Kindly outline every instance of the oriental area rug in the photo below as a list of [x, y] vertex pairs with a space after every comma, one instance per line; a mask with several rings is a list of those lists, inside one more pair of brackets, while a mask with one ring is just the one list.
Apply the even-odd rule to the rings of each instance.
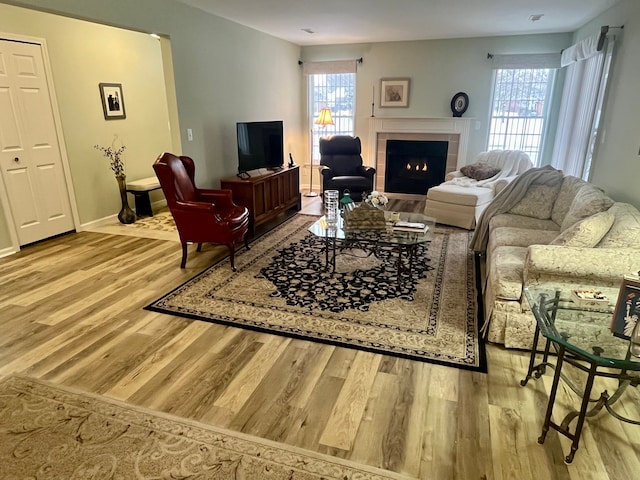
[[146, 307], [153, 311], [351, 348], [472, 370], [486, 372], [485, 350], [478, 327], [473, 253], [469, 249], [470, 232], [437, 225], [432, 243], [418, 247], [411, 271], [404, 273], [401, 282], [397, 281], [397, 251], [380, 246], [373, 255], [369, 248], [361, 249], [356, 246], [337, 255], [335, 274], [326, 268], [324, 239], [314, 236], [307, 229], [318, 218], [299, 214], [252, 243], [249, 251], [242, 249], [236, 258], [237, 273], [231, 272], [228, 260], [223, 260]]
[[155, 480], [159, 479], [274, 480], [361, 480], [408, 479], [402, 475], [282, 444], [129, 405], [95, 395], [83, 393], [24, 377], [12, 376], [0, 382], [0, 476], [4, 479], [55, 479], [76, 480], [99, 479], [122, 479]]

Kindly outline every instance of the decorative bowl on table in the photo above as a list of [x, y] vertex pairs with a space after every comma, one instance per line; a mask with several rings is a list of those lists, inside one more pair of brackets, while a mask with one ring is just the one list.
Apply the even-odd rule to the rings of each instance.
[[601, 291], [594, 289], [575, 289], [571, 291], [571, 300], [577, 305], [581, 307], [588, 307], [597, 308], [606, 307], [610, 301]]

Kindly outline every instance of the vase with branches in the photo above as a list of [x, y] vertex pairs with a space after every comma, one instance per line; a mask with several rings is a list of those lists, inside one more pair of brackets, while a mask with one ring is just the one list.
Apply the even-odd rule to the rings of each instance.
[[128, 201], [126, 189], [126, 177], [123, 156], [126, 146], [122, 145], [118, 149], [113, 146], [106, 147], [98, 145], [94, 145], [94, 148], [102, 152], [103, 156], [109, 159], [110, 163], [110, 167], [116, 178], [120, 192], [121, 202], [121, 209], [118, 215], [119, 221], [124, 224], [129, 224], [135, 222], [135, 214], [128, 205]]

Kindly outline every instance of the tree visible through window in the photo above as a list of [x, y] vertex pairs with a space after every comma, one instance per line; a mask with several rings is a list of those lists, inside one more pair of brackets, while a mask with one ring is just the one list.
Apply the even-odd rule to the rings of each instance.
[[548, 105], [555, 75], [555, 69], [496, 69], [488, 144], [487, 150], [501, 149], [512, 150], [522, 150], [529, 155], [534, 165], [538, 164], [544, 141], [546, 126], [548, 118]]
[[[321, 136], [336, 135], [353, 135], [354, 131], [355, 105], [355, 81], [356, 75], [352, 73], [340, 73], [336, 74], [317, 74], [309, 75], [309, 128], [313, 133], [312, 154], [313, 164], [319, 164], [319, 140]], [[330, 108], [335, 125], [320, 127], [314, 123], [322, 108]]]

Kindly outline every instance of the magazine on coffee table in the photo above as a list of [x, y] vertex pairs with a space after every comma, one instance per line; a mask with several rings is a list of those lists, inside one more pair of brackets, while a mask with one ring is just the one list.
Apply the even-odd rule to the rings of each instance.
[[393, 230], [398, 231], [404, 231], [420, 233], [425, 233], [429, 230], [429, 226], [423, 223], [419, 222], [397, 221], [393, 226]]

